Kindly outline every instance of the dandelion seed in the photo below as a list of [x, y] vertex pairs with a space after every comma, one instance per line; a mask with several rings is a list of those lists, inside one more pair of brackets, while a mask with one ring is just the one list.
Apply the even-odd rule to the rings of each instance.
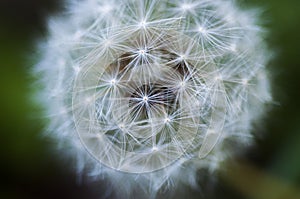
[[171, 122], [171, 119], [168, 117], [164, 119], [164, 123], [168, 123]]
[[147, 103], [149, 99], [148, 96], [144, 96], [143, 99], [144, 102]]
[[229, 48], [232, 52], [236, 52], [237, 51], [237, 47], [236, 44], [231, 44], [229, 47]]
[[99, 7], [99, 12], [103, 14], [107, 14], [113, 10], [113, 5], [104, 5]]
[[110, 39], [106, 39], [104, 42], [104, 47], [109, 48], [110, 47], [112, 43]]
[[139, 27], [145, 29], [147, 25], [147, 22], [144, 20], [143, 20], [139, 23]]
[[115, 79], [111, 79], [113, 80], [110, 80], [110, 84], [113, 86], [117, 85], [116, 84], [116, 80]]
[[191, 4], [184, 3], [184, 5], [183, 3], [181, 7], [184, 11], [189, 10], [193, 7], [192, 6]]
[[158, 151], [158, 148], [157, 147], [153, 147], [152, 150], [154, 152]]
[[242, 79], [242, 83], [245, 87], [246, 86], [248, 85], [248, 81], [250, 80], [246, 79]]
[[179, 87], [182, 88], [184, 88], [186, 85], [185, 81], [183, 81], [179, 83]]
[[182, 61], [186, 59], [186, 56], [184, 55], [180, 55], [178, 59], [180, 61]]
[[199, 33], [202, 33], [200, 34], [206, 35], [207, 33], [207, 29], [205, 27], [201, 26], [199, 26], [198, 29]]
[[145, 56], [146, 54], [146, 50], [141, 49], [141, 50], [138, 51], [139, 56]]

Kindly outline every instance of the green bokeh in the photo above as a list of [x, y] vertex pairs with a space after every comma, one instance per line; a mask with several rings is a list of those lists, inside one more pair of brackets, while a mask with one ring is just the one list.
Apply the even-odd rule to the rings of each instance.
[[[51, 149], [56, 144], [52, 141], [41, 136], [44, 125], [41, 108], [31, 100], [36, 88], [32, 85], [34, 81], [31, 71], [36, 60], [35, 53], [37, 40], [45, 36], [46, 16], [60, 10], [60, 1], [42, 0], [1, 0], [0, 5], [0, 89], [1, 93], [0, 102], [0, 198], [97, 198], [96, 196], [103, 195], [105, 187], [100, 183], [87, 183], [79, 184], [75, 174], [71, 169], [67, 169], [70, 165]], [[271, 109], [266, 115], [257, 131], [262, 135], [257, 138], [257, 145], [249, 150], [243, 159], [263, 174], [275, 179], [278, 184], [273, 186], [285, 186], [300, 190], [300, 0], [257, 0], [247, 1], [240, 1], [245, 6], [263, 7], [263, 17], [265, 26], [269, 33], [267, 40], [270, 48], [276, 53], [268, 68], [271, 72], [274, 97], [274, 102]], [[215, 189], [213, 196], [201, 194], [197, 191], [190, 191], [187, 198], [260, 198], [249, 194], [249, 190], [239, 190], [238, 186], [228, 183], [223, 178]], [[269, 195], [262, 198], [275, 198], [275, 196]], [[294, 198], [291, 193], [286, 198]], [[271, 190], [273, 185], [267, 187]]]

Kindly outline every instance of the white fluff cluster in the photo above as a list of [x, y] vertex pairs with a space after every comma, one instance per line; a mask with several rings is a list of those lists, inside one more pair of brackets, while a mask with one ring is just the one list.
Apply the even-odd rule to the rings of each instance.
[[95, 178], [103, 176], [120, 190], [129, 193], [134, 189], [141, 189], [153, 197], [162, 186], [176, 185], [179, 181], [194, 184], [196, 172], [200, 167], [214, 171], [227, 156], [230, 150], [226, 144], [231, 143], [244, 144], [251, 141], [251, 123], [261, 114], [264, 104], [271, 100], [265, 66], [268, 59], [254, 12], [241, 11], [229, 0], [68, 0], [65, 14], [50, 20], [49, 25], [50, 35], [42, 48], [43, 56], [35, 71], [41, 75], [41, 81], [44, 86], [41, 98], [46, 108], [50, 124], [48, 131], [60, 144], [65, 152], [69, 151], [77, 160], [78, 173], [85, 171]]

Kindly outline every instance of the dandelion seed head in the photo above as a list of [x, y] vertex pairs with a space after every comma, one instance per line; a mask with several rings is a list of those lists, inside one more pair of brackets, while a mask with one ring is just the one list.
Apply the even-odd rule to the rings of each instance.
[[252, 141], [251, 124], [263, 114], [263, 108], [271, 99], [270, 89], [267, 72], [265, 66], [269, 58], [260, 29], [255, 20], [256, 12], [240, 10], [232, 0], [175, 0], [171, 2], [166, 0], [90, 0], [86, 1], [68, 0], [69, 6], [63, 16], [51, 19], [49, 23], [49, 35], [42, 50], [43, 55], [36, 67], [36, 73], [41, 75], [42, 99], [50, 122], [47, 131], [52, 136], [60, 143], [66, 143], [65, 147], [72, 150], [67, 155], [77, 158], [77, 173], [99, 179], [104, 176], [114, 186], [114, 190], [123, 190], [120, 196], [124, 198], [123, 193], [128, 193], [128, 197], [138, 189], [146, 195], [154, 198], [161, 188], [180, 187], [180, 183], [188, 183], [195, 187], [197, 169], [205, 169], [214, 173], [230, 155], [234, 155], [234, 150], [228, 147], [228, 142], [240, 147]]

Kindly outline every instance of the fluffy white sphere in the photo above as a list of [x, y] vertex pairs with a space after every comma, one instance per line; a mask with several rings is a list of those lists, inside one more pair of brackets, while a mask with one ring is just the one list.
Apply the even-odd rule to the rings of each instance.
[[265, 103], [271, 100], [265, 64], [268, 60], [260, 28], [256, 25], [255, 12], [240, 11], [231, 0], [91, 0], [82, 1], [69, 0], [64, 14], [49, 21], [49, 37], [41, 49], [43, 53], [40, 63], [36, 65], [36, 72], [41, 74], [41, 82], [44, 86], [41, 98], [47, 111], [50, 123], [47, 132], [58, 140], [63, 151], [70, 151], [77, 160], [77, 169], [80, 174], [84, 171], [97, 178], [103, 176], [108, 179], [123, 192], [131, 193], [133, 189], [142, 189], [153, 197], [162, 186], [184, 182], [194, 183], [196, 169], [205, 168], [214, 171], [232, 151], [224, 145], [229, 141], [240, 145], [251, 142], [251, 123], [261, 115]]

